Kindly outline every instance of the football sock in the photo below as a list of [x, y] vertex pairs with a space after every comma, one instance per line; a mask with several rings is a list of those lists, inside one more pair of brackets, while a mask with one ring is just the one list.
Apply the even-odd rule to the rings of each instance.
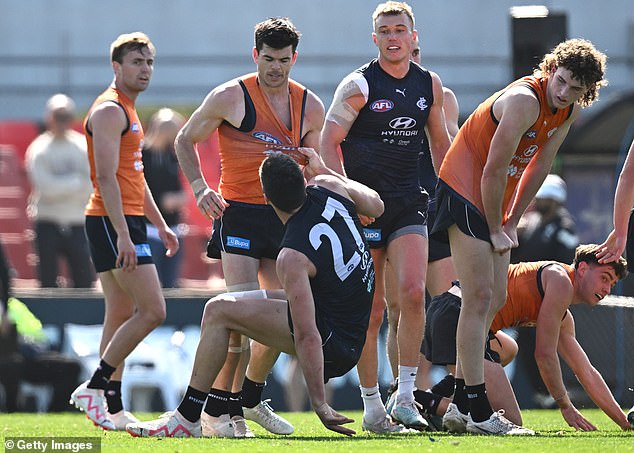
[[199, 420], [205, 400], [207, 396], [206, 392], [200, 391], [188, 386], [187, 390], [183, 399], [177, 409], [179, 413], [183, 415], [189, 422], [195, 422]]
[[483, 382], [482, 384], [473, 386], [465, 386], [468, 400], [471, 417], [476, 422], [481, 422], [487, 420], [491, 416], [493, 412], [487, 397], [485, 385]]
[[228, 399], [228, 412], [231, 417], [237, 416], [244, 417], [244, 413], [242, 408], [242, 404], [241, 391], [233, 393], [230, 393]]
[[100, 389], [105, 390], [107, 384], [110, 379], [116, 368], [108, 364], [101, 358], [99, 365], [93, 375], [91, 379], [87, 385], [87, 388], [96, 389]]
[[212, 388], [209, 392], [207, 396], [207, 402], [204, 408], [204, 411], [211, 416], [218, 417], [223, 414], [227, 414], [229, 412], [228, 407], [228, 401], [230, 392], [225, 391]]
[[398, 376], [399, 383], [396, 404], [401, 404], [410, 402], [414, 400], [413, 394], [415, 381], [418, 367], [403, 366], [399, 366], [399, 378]]
[[107, 385], [105, 391], [105, 395], [107, 403], [108, 409], [109, 414], [115, 414], [123, 410], [123, 407], [121, 395], [121, 381], [110, 380]]
[[453, 395], [455, 386], [455, 377], [451, 374], [447, 374], [443, 379], [431, 387], [430, 391], [438, 395], [449, 398]]
[[243, 407], [252, 408], [258, 405], [261, 401], [263, 390], [267, 382], [261, 383], [255, 382], [251, 380], [247, 377], [245, 377], [242, 390], [242, 403]]
[[436, 412], [439, 404], [443, 397], [434, 393], [430, 391], [415, 390], [414, 395], [415, 401], [419, 403], [423, 408], [425, 412], [430, 415], [437, 415]]
[[378, 385], [370, 388], [360, 387], [362, 399], [364, 407], [364, 417], [365, 421], [371, 424], [383, 419], [387, 414], [381, 398], [381, 396]]
[[466, 392], [465, 383], [464, 379], [456, 378], [455, 381], [455, 389], [453, 398], [453, 402], [458, 408], [462, 414], [468, 414], [469, 410], [469, 404]]

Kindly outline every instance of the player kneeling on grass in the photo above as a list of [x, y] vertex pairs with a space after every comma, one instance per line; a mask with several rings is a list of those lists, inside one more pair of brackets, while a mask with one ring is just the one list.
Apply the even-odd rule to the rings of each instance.
[[377, 218], [383, 211], [383, 203], [376, 192], [329, 170], [312, 148], [302, 148], [301, 152], [310, 160], [303, 174], [298, 164], [289, 155], [277, 154], [267, 158], [259, 168], [264, 195], [286, 228], [277, 262], [277, 272], [284, 290], [263, 290], [224, 294], [209, 300], [204, 310], [200, 340], [188, 389], [177, 410], [158, 420], [127, 425], [127, 431], [134, 436], [199, 437], [206, 434], [204, 417], [201, 424], [201, 411], [209, 389], [225, 360], [230, 332], [237, 332], [264, 344], [298, 357], [307, 385], [312, 407], [326, 428], [348, 436], [356, 433], [343, 425], [354, 421], [334, 411], [326, 402], [324, 384], [329, 378], [343, 375], [357, 364], [363, 347], [371, 309], [374, 286], [374, 267], [357, 213]]
[[[506, 303], [493, 320], [485, 353], [484, 369], [487, 388], [496, 390], [488, 394], [493, 410], [503, 410], [504, 418], [517, 425], [522, 426], [521, 413], [512, 388], [502, 367], [512, 360], [517, 352], [517, 344], [508, 336], [503, 336], [507, 341], [500, 342], [492, 335], [504, 328], [523, 326], [536, 328], [536, 347], [534, 355], [543, 380], [567, 423], [578, 430], [589, 431], [598, 429], [576, 409], [569, 398], [562, 377], [558, 353], [572, 370], [588, 394], [599, 408], [624, 430], [632, 428], [626, 416], [618, 405], [601, 375], [592, 365], [575, 336], [574, 318], [569, 309], [570, 304], [583, 304], [594, 306], [610, 293], [612, 287], [627, 274], [626, 263], [623, 258], [609, 264], [598, 264], [596, 244], [578, 246], [572, 265], [549, 261], [510, 264], [508, 271], [508, 286]], [[428, 309], [423, 351], [432, 363], [442, 365], [456, 365], [456, 329], [461, 303], [461, 292], [458, 285], [454, 285], [449, 291], [433, 299]], [[456, 375], [453, 402], [430, 392], [416, 392], [416, 399], [430, 415], [443, 415], [443, 428], [453, 432], [478, 432], [467, 413], [468, 405], [464, 381], [458, 368]]]

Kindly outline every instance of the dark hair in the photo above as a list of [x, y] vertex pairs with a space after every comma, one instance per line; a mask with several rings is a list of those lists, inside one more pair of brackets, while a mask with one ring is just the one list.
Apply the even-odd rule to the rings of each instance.
[[301, 34], [289, 19], [284, 17], [275, 17], [256, 24], [255, 29], [255, 46], [259, 54], [262, 49], [264, 44], [274, 49], [282, 49], [291, 45], [293, 53], [297, 48]]
[[141, 51], [147, 48], [154, 55], [156, 51], [154, 46], [147, 35], [141, 32], [132, 32], [134, 33], [123, 34], [117, 37], [117, 38], [111, 45], [110, 51], [111, 55], [111, 61], [114, 62], [123, 63], [124, 56], [131, 51]]
[[[598, 265], [598, 259], [596, 255], [600, 245], [594, 244], [584, 244], [586, 245], [581, 245], [576, 248], [573, 264], [574, 268], [577, 269], [580, 262], [585, 262], [589, 264]], [[622, 256], [617, 261], [606, 263], [614, 269], [617, 279], [620, 280], [624, 279], [628, 275], [627, 266], [627, 262]]]
[[604, 78], [606, 67], [607, 56], [596, 49], [591, 42], [583, 39], [570, 39], [559, 44], [549, 53], [545, 55], [534, 75], [538, 77], [547, 77], [553, 71], [560, 67], [567, 69], [572, 73], [573, 78], [579, 81], [586, 87], [587, 91], [578, 101], [582, 107], [589, 107], [598, 97], [600, 88], [608, 83]]
[[262, 162], [259, 171], [261, 181], [264, 194], [274, 206], [283, 211], [289, 213], [300, 207], [303, 203], [306, 197], [306, 187], [304, 177], [301, 169], [297, 163], [289, 156], [282, 154], [272, 154]]

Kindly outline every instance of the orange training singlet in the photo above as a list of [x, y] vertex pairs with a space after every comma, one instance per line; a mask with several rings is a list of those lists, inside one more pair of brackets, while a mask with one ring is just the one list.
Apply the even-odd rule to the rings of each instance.
[[145, 184], [142, 159], [142, 152], [144, 135], [141, 123], [135, 109], [134, 102], [116, 88], [111, 86], [95, 100], [84, 121], [84, 127], [86, 135], [90, 168], [90, 174], [94, 190], [85, 209], [85, 214], [91, 216], [108, 216], [96, 179], [96, 173], [92, 132], [88, 126], [88, 121], [93, 109], [98, 105], [108, 101], [114, 102], [122, 107], [126, 115], [128, 122], [127, 128], [122, 132], [119, 153], [119, 164], [116, 175], [121, 193], [123, 211], [124, 215], [144, 216]]
[[535, 325], [543, 299], [543, 295], [540, 291], [541, 283], [538, 279], [542, 274], [537, 272], [544, 264], [555, 263], [564, 267], [573, 283], [574, 281], [574, 269], [571, 265], [550, 261], [539, 261], [514, 264], [509, 265], [507, 296], [505, 305], [496, 315], [489, 330], [494, 333], [504, 328], [521, 326], [526, 327]]
[[537, 120], [523, 135], [508, 167], [507, 182], [502, 205], [505, 220], [516, 187], [525, 169], [533, 157], [538, 156], [544, 145], [561, 124], [571, 115], [573, 106], [553, 112], [548, 106], [546, 95], [547, 79], [529, 76], [515, 81], [502, 90], [495, 93], [478, 106], [460, 129], [444, 159], [438, 177], [476, 207], [484, 218], [484, 209], [482, 200], [481, 181], [483, 172], [488, 156], [492, 139], [498, 124], [493, 114], [493, 103], [512, 86], [523, 85], [528, 86], [537, 96], [540, 106], [540, 112]]
[[301, 146], [303, 117], [307, 90], [296, 82], [289, 80], [291, 128], [287, 128], [272, 108], [267, 98], [261, 89], [257, 80], [257, 74], [251, 74], [238, 79], [245, 96], [245, 117], [239, 129], [224, 121], [218, 130], [221, 168], [219, 190], [224, 199], [253, 204], [265, 204], [258, 172], [262, 162], [267, 156], [266, 145]]

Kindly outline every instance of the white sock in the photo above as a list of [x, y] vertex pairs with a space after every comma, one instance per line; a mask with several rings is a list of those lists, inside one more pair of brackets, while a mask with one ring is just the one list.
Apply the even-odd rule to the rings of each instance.
[[418, 368], [419, 367], [399, 366], [399, 382], [397, 398], [397, 404], [400, 404], [412, 402], [414, 398], [413, 394], [416, 376]]
[[364, 411], [364, 420], [368, 423], [372, 424], [384, 418], [387, 414], [381, 398], [381, 396], [378, 385], [368, 388], [360, 386], [362, 401], [363, 399]]

